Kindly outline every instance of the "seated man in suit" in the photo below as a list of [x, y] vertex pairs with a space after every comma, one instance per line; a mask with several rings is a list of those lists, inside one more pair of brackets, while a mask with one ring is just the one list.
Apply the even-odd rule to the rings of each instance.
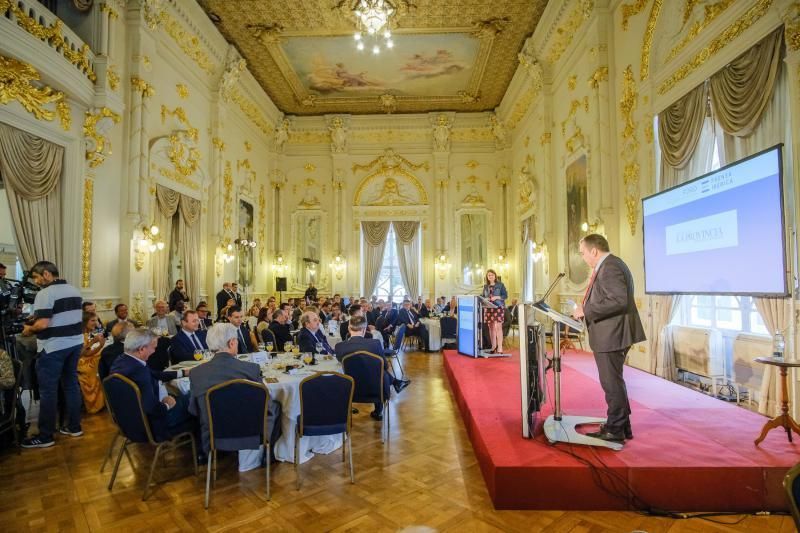
[[269, 325], [268, 328], [273, 334], [275, 338], [275, 347], [283, 347], [286, 342], [291, 342], [292, 340], [291, 329], [288, 320], [287, 312], [282, 308], [275, 310], [272, 321]]
[[429, 351], [429, 334], [426, 326], [420, 323], [419, 319], [414, 313], [411, 308], [411, 302], [408, 300], [404, 300], [403, 304], [403, 308], [399, 311], [395, 325], [406, 324], [406, 336], [416, 336], [420, 338], [422, 342], [424, 351]]
[[239, 332], [238, 335], [238, 346], [238, 354], [253, 353], [258, 344], [257, 340], [252, 332], [244, 321], [242, 312], [240, 307], [236, 306], [231, 306], [227, 312], [227, 322], [235, 326]]
[[[352, 318], [357, 316], [364, 317], [364, 311], [362, 305], [358, 304], [354, 304], [349, 307], [349, 316]], [[340, 337], [342, 340], [346, 340], [350, 337], [349, 326], [349, 320], [347, 321], [343, 321], [340, 327]], [[375, 329], [374, 325], [368, 325], [363, 338], [373, 339], [373, 333]]]
[[389, 346], [389, 337], [393, 332], [398, 315], [398, 311], [394, 309], [391, 302], [384, 302], [382, 305], [381, 315], [376, 319], [376, 327], [380, 332], [384, 340], [384, 346]]
[[117, 357], [124, 353], [124, 341], [128, 333], [134, 329], [133, 323], [125, 322], [118, 322], [111, 328], [111, 336], [113, 340], [112, 344], [107, 346], [101, 351], [98, 369], [98, 373], [101, 380], [105, 379], [110, 373], [110, 369]]
[[[307, 310], [300, 316], [301, 329], [298, 335], [298, 344], [301, 352], [323, 353], [330, 355], [334, 354], [333, 349], [328, 342], [323, 330], [321, 328], [321, 321], [315, 310]], [[321, 344], [322, 352], [317, 352], [316, 345]]]
[[[393, 376], [389, 371], [390, 365], [384, 354], [383, 347], [381, 341], [377, 339], [368, 339], [364, 337], [367, 331], [367, 321], [365, 317], [361, 316], [352, 316], [348, 323], [348, 327], [350, 335], [349, 339], [338, 343], [335, 348], [335, 355], [340, 362], [346, 355], [359, 351], [365, 351], [373, 353], [384, 358], [384, 397], [389, 397], [390, 391], [390, 385], [394, 387], [397, 393], [401, 391], [410, 384], [410, 380], [400, 380]], [[370, 414], [372, 418], [378, 420], [382, 420], [382, 412], [383, 406], [380, 402], [376, 402], [374, 411]]]
[[168, 314], [175, 320], [176, 324], [180, 325], [181, 319], [182, 321], [183, 314], [187, 308], [186, 304], [183, 300], [179, 300], [174, 303], [172, 311]]
[[199, 330], [204, 331], [208, 330], [213, 324], [213, 322], [209, 315], [209, 310], [207, 305], [205, 302], [201, 302], [196, 309], [198, 315], [199, 321]]
[[164, 382], [188, 375], [188, 369], [180, 370], [176, 372], [157, 372], [147, 366], [147, 360], [155, 350], [158, 338], [150, 330], [139, 328], [128, 332], [124, 342], [124, 353], [116, 358], [110, 369], [111, 374], [118, 373], [132, 380], [140, 389], [142, 405], [156, 440], [165, 440], [178, 433], [191, 429], [191, 417], [188, 412], [188, 397], [184, 395], [172, 396], [168, 394]]
[[159, 328], [163, 331], [167, 331], [168, 336], [172, 336], [176, 334], [179, 326], [172, 315], [168, 314], [168, 307], [166, 302], [162, 300], [157, 300], [154, 305], [155, 315], [147, 321], [146, 326], [149, 329]]
[[428, 318], [432, 312], [431, 303], [431, 299], [426, 299], [424, 303], [420, 306], [418, 310], [418, 314], [419, 318]]
[[171, 340], [171, 363], [175, 364], [179, 362], [194, 360], [194, 353], [199, 350], [202, 351], [209, 349], [206, 343], [206, 331], [199, 330], [200, 320], [197, 312], [193, 310], [189, 310], [184, 312], [181, 322], [181, 329]]
[[[205, 396], [208, 390], [215, 385], [234, 379], [244, 379], [259, 383], [261, 382], [260, 368], [257, 364], [237, 359], [239, 336], [239, 329], [228, 322], [214, 325], [209, 331], [207, 338], [209, 347], [216, 353], [211, 360], [195, 368], [190, 375], [190, 395], [189, 412], [198, 417], [201, 425], [202, 445], [205, 454], [209, 449], [209, 428], [205, 402]], [[270, 435], [270, 442], [274, 443], [280, 435], [281, 406], [278, 402], [270, 400], [268, 408], [268, 431]], [[224, 444], [240, 446], [244, 449], [259, 449], [262, 441], [257, 435]]]
[[130, 323], [135, 328], [140, 326], [140, 324], [134, 320], [128, 317], [129, 310], [127, 305], [123, 303], [119, 303], [114, 308], [115, 318], [106, 324], [105, 337], [110, 338], [114, 335], [110, 332], [116, 324], [121, 322], [126, 323]]

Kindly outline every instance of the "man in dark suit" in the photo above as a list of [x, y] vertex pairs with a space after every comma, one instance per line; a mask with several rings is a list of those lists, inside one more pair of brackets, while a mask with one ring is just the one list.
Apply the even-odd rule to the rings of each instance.
[[[389, 372], [390, 365], [385, 356], [381, 341], [377, 339], [368, 339], [364, 337], [367, 329], [367, 319], [362, 316], [354, 316], [349, 320], [348, 325], [350, 336], [348, 340], [337, 343], [335, 350], [335, 354], [340, 363], [346, 355], [359, 351], [368, 351], [384, 358], [384, 377], [383, 381], [384, 391], [384, 397], [388, 399], [392, 386], [399, 393], [410, 384], [410, 380], [399, 380]], [[382, 414], [383, 404], [376, 402], [371, 417], [376, 420], [382, 420]]]
[[189, 302], [188, 296], [184, 286], [184, 281], [180, 279], [176, 281], [175, 288], [171, 292], [168, 297], [168, 304], [170, 311], [174, 311], [177, 302], [181, 300], [185, 303]]
[[[357, 317], [364, 317], [364, 311], [362, 305], [358, 304], [354, 304], [349, 307], [348, 312], [350, 318]], [[342, 340], [346, 340], [350, 337], [349, 324], [349, 320], [341, 322], [340, 327], [340, 337]], [[367, 339], [374, 339], [372, 332], [376, 330], [375, 329], [374, 325], [370, 325], [367, 319], [367, 327], [364, 336]]]
[[227, 321], [238, 329], [238, 353], [241, 354], [251, 353], [255, 352], [255, 348], [258, 344], [253, 334], [244, 322], [241, 310], [238, 306], [229, 307], [227, 314]]
[[317, 353], [316, 347], [317, 343], [322, 344], [322, 353], [333, 355], [334, 351], [328, 342], [321, 325], [320, 319], [316, 312], [307, 310], [300, 316], [301, 329], [298, 335], [298, 344], [301, 352], [306, 352]]
[[235, 301], [237, 306], [241, 308], [242, 306], [242, 298], [241, 294], [238, 293], [238, 283], [236, 282], [232, 282], [231, 285], [232, 294], [231, 296]]
[[426, 299], [425, 302], [420, 305], [417, 311], [419, 318], [428, 318], [432, 311], [431, 303], [430, 299]]
[[188, 412], [188, 397], [184, 395], [174, 397], [169, 395], [163, 382], [188, 375], [188, 370], [173, 372], [158, 372], [151, 369], [146, 365], [148, 359], [156, 349], [157, 337], [147, 329], [140, 328], [130, 331], [125, 339], [124, 346], [125, 350], [123, 354], [116, 358], [110, 369], [111, 374], [118, 373], [132, 380], [139, 387], [143, 408], [149, 421], [156, 440], [165, 440], [178, 433], [191, 429], [191, 417]]
[[268, 325], [269, 329], [273, 334], [275, 338], [275, 347], [283, 347], [286, 342], [292, 341], [291, 330], [287, 317], [287, 312], [282, 307], [273, 313], [273, 321]]
[[119, 303], [114, 308], [115, 318], [106, 324], [105, 337], [108, 338], [112, 337], [111, 331], [116, 324], [122, 322], [128, 322], [135, 328], [140, 326], [140, 324], [134, 320], [128, 317], [129, 312], [127, 304]]
[[573, 316], [584, 319], [587, 326], [590, 346], [593, 351], [608, 408], [606, 421], [597, 432], [589, 433], [588, 436], [610, 441], [620, 442], [633, 438], [630, 420], [630, 407], [623, 375], [624, 362], [631, 345], [646, 340], [645, 335], [635, 302], [633, 277], [626, 264], [619, 258], [609, 253], [609, 246], [605, 237], [597, 234], [589, 234], [580, 241], [579, 249], [584, 261], [593, 269], [582, 303], [576, 306]]
[[429, 334], [425, 325], [421, 323], [412, 309], [410, 300], [405, 300], [403, 303], [403, 309], [399, 310], [395, 325], [398, 326], [402, 324], [406, 324], [406, 336], [416, 336], [420, 338], [422, 342], [424, 351], [429, 351]]
[[199, 330], [204, 331], [208, 330], [213, 324], [212, 320], [209, 316], [209, 312], [207, 304], [205, 302], [201, 302], [196, 309], [198, 315], [199, 321]]
[[[234, 379], [244, 379], [259, 383], [261, 379], [260, 367], [254, 363], [239, 360], [234, 356], [238, 353], [239, 333], [236, 327], [229, 323], [213, 325], [208, 334], [209, 348], [217, 352], [211, 360], [195, 368], [190, 375], [190, 393], [189, 412], [200, 419], [203, 449], [207, 454], [209, 447], [209, 429], [205, 403], [205, 396], [208, 390], [215, 385]], [[270, 400], [268, 408], [268, 431], [270, 435], [270, 442], [274, 443], [280, 435], [280, 420], [281, 408], [278, 402]], [[244, 449], [258, 449], [263, 441], [257, 435], [226, 442], [227, 445], [240, 446]]]
[[111, 328], [110, 334], [113, 340], [112, 344], [107, 346], [101, 351], [100, 360], [98, 366], [98, 373], [101, 380], [105, 379], [109, 375], [111, 367], [116, 359], [124, 353], [124, 341], [128, 333], [135, 328], [130, 322], [119, 322]]
[[225, 282], [221, 291], [216, 294], [217, 312], [218, 314], [226, 305], [229, 298], [235, 299], [234, 295], [231, 289], [231, 282]]
[[171, 340], [171, 363], [175, 364], [179, 362], [194, 360], [194, 355], [195, 351], [199, 350], [203, 351], [209, 349], [206, 340], [206, 331], [199, 330], [200, 321], [197, 312], [193, 310], [189, 310], [184, 312], [181, 322], [181, 329]]

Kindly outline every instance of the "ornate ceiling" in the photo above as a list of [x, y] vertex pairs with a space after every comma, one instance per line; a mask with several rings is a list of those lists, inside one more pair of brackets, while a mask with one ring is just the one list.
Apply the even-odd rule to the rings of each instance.
[[198, 0], [228, 41], [236, 47], [247, 61], [249, 69], [280, 110], [287, 114], [312, 115], [331, 113], [414, 113], [449, 110], [466, 112], [491, 110], [499, 104], [517, 67], [517, 55], [525, 40], [534, 31], [548, 0], [393, 0], [399, 7], [393, 30], [394, 47], [375, 56], [369, 50], [357, 51], [353, 37], [355, 26], [349, 8], [357, 0]]

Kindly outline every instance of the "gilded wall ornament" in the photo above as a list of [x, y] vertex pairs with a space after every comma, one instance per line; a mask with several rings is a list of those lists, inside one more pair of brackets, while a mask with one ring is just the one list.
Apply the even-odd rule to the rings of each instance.
[[633, 3], [625, 4], [624, 3], [621, 9], [622, 15], [622, 29], [626, 31], [629, 25], [629, 19], [634, 16], [641, 12], [647, 4], [649, 0], [635, 0]]
[[226, 147], [225, 143], [219, 138], [218, 137], [214, 137], [213, 139], [212, 137], [212, 145], [217, 148], [220, 152], [224, 152]]
[[383, 154], [364, 165], [358, 164], [353, 164], [352, 169], [354, 173], [361, 170], [368, 171], [376, 168], [381, 172], [385, 172], [405, 166], [412, 170], [418, 170], [420, 169], [429, 170], [429, 165], [427, 161], [419, 164], [412, 163], [404, 157], [396, 153], [393, 149], [390, 148], [385, 150]]
[[676, 84], [684, 79], [706, 61], [713, 56], [748, 29], [766, 13], [772, 4], [772, 0], [757, 0], [738, 20], [728, 26], [716, 37], [690, 59], [687, 63], [683, 65], [669, 78], [659, 86], [658, 92], [663, 95], [673, 88]]
[[284, 118], [279, 125], [275, 128], [274, 133], [274, 137], [275, 147], [278, 152], [282, 153], [285, 145], [290, 137], [290, 122], [288, 118]]
[[95, 168], [104, 162], [106, 156], [111, 154], [110, 143], [106, 137], [113, 125], [120, 122], [120, 115], [105, 106], [93, 113], [86, 110], [83, 128], [83, 132], [86, 144], [86, 159], [91, 169]]
[[237, 104], [244, 115], [261, 131], [266, 135], [269, 135], [273, 128], [270, 125], [262, 116], [260, 111], [256, 105], [239, 92], [238, 87], [232, 87], [229, 92], [230, 100]]
[[340, 117], [334, 117], [329, 124], [328, 129], [330, 134], [331, 150], [334, 153], [344, 153], [347, 149], [347, 128], [345, 127], [344, 120]]
[[640, 63], [640, 81], [645, 81], [649, 76], [650, 54], [652, 44], [658, 19], [661, 11], [663, 0], [653, 0], [644, 34]]
[[81, 284], [82, 288], [89, 288], [91, 279], [91, 259], [93, 211], [93, 178], [87, 177], [84, 181], [82, 242], [81, 249]]
[[245, 151], [249, 153], [250, 152], [252, 151], [252, 144], [248, 141], [244, 141], [244, 145]]
[[551, 140], [551, 133], [549, 132], [544, 132], [540, 137], [540, 146], [543, 146], [547, 144], [550, 144]]
[[624, 125], [622, 133], [621, 154], [623, 169], [623, 180], [627, 222], [632, 236], [635, 235], [638, 222], [640, 190], [639, 184], [640, 170], [638, 162], [638, 151], [639, 143], [635, 136], [637, 125], [635, 118], [635, 112], [638, 101], [638, 91], [633, 75], [632, 66], [628, 65], [623, 74], [622, 96], [619, 103], [620, 110]]
[[188, 120], [185, 110], [180, 106], [171, 110], [162, 104], [161, 109], [161, 121], [163, 126], [167, 118], [171, 116], [177, 119], [179, 123], [187, 128], [186, 133], [189, 138], [196, 142], [199, 138], [199, 132], [198, 128], [193, 127]]
[[398, 105], [396, 96], [389, 93], [386, 93], [379, 96], [380, 104], [383, 110], [388, 114], [390, 114], [396, 110]]
[[497, 147], [500, 148], [504, 148], [506, 144], [508, 136], [506, 128], [502, 122], [497, 118], [496, 114], [491, 114], [489, 117], [489, 126]]
[[449, 150], [450, 142], [450, 133], [452, 125], [445, 114], [441, 114], [436, 117], [433, 127], [433, 131], [434, 151], [445, 151]]
[[153, 85], [140, 78], [136, 76], [131, 76], [131, 84], [134, 89], [141, 93], [143, 98], [151, 97], [155, 95], [155, 90]]
[[120, 78], [116, 71], [114, 66], [108, 66], [106, 73], [106, 77], [109, 88], [113, 91], [117, 91], [120, 82]]
[[176, 84], [176, 91], [179, 97], [180, 98], [186, 100], [189, 96], [189, 90], [188, 86], [182, 83], [178, 83], [180, 84]]
[[233, 180], [230, 160], [226, 161], [225, 164], [223, 176], [223, 206], [223, 233], [229, 237], [232, 226], [232, 214], [234, 210], [232, 193], [233, 189]]
[[566, 17], [566, 20], [553, 32], [552, 44], [546, 57], [547, 61], [553, 65], [557, 62], [569, 46], [583, 23], [589, 18], [594, 7], [594, 0], [577, 0], [573, 8]]
[[577, 75], [571, 75], [568, 79], [567, 83], [569, 92], [570, 91], [574, 91], [576, 87], [577, 81]]
[[459, 96], [461, 103], [466, 104], [472, 104], [476, 103], [480, 101], [480, 95], [476, 93], [471, 93], [465, 90], [461, 90], [456, 94]]
[[791, 51], [795, 51], [800, 50], [800, 2], [795, 1], [785, 13], [783, 17], [784, 23], [784, 35], [787, 49]]
[[43, 107], [51, 103], [63, 101], [64, 94], [47, 86], [39, 87], [33, 83], [41, 80], [38, 71], [28, 64], [9, 57], [0, 56], [0, 104], [6, 104], [13, 100], [19, 102], [25, 110], [33, 114], [37, 119], [50, 121], [54, 119], [55, 113]]
[[[695, 39], [700, 32], [704, 29], [733, 3], [734, 0], [720, 0], [703, 6], [704, 16], [702, 20], [695, 20], [679, 43], [672, 48], [665, 60], [665, 63], [673, 59], [691, 42]], [[691, 16], [694, 8], [697, 4], [696, 0], [687, 0], [684, 8], [683, 23], [685, 25]]]
[[[207, 54], [201, 47], [199, 38], [183, 28], [181, 24], [172, 17], [166, 9], [159, 12], [157, 19], [160, 24], [167, 33], [185, 54], [202, 70], [211, 75], [215, 74], [216, 67]], [[152, 1], [154, 0], [146, 0], [146, 4]], [[145, 6], [145, 13], [148, 11]], [[160, 4], [160, 0], [156, 3]]]
[[63, 131], [70, 131], [71, 127], [72, 119], [71, 114], [71, 110], [64, 97], [56, 103], [56, 111], [59, 117]]
[[596, 69], [592, 75], [588, 80], [588, 84], [591, 89], [598, 89], [601, 82], [608, 80], [608, 75], [609, 73], [608, 66], [601, 66]]

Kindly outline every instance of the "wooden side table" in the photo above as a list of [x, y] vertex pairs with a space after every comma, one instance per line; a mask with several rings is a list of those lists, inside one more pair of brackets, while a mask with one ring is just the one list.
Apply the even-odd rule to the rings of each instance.
[[770, 430], [781, 427], [785, 429], [789, 442], [792, 442], [792, 430], [800, 436], [800, 426], [789, 414], [789, 409], [788, 386], [787, 380], [788, 368], [800, 368], [800, 361], [787, 361], [782, 358], [768, 357], [758, 357], [754, 361], [764, 364], [780, 367], [781, 397], [781, 414], [767, 422], [764, 426], [760, 435], [755, 441], [755, 445], [758, 445], [766, 436]]

